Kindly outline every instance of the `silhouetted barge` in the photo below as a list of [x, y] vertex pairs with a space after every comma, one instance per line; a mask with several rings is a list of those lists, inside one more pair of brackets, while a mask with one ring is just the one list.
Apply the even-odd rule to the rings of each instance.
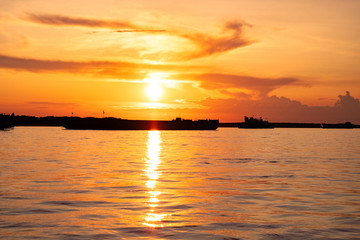
[[14, 126], [14, 114], [10, 115], [8, 115], [0, 114], [0, 130], [5, 130], [9, 128], [13, 128]]
[[188, 120], [177, 118], [171, 121], [147, 120], [131, 120], [116, 118], [88, 118], [70, 117], [63, 125], [66, 129], [83, 130], [216, 130], [219, 125], [219, 120], [209, 120], [211, 119], [192, 121], [194, 120]]
[[274, 125], [268, 122], [269, 121], [264, 121], [260, 116], [260, 119], [258, 119], [251, 117], [244, 116], [244, 123], [240, 123], [238, 126], [238, 128], [243, 128], [260, 129], [267, 129], [274, 128]]

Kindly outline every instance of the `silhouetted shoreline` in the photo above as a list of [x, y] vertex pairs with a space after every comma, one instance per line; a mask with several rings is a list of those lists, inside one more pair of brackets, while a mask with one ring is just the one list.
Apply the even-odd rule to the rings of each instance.
[[244, 122], [226, 123], [221, 123], [220, 122], [219, 127], [235, 127], [239, 128], [258, 129], [262, 129], [285, 128], [325, 128], [325, 129], [329, 128], [336, 129], [336, 128], [341, 129], [345, 129], [360, 128], [360, 125], [356, 125], [349, 122], [341, 123], [283, 123], [276, 123], [265, 121], [260, 117], [259, 119], [252, 117], [250, 117], [244, 116]]
[[216, 130], [219, 124], [219, 120], [204, 119], [195, 121], [188, 119], [177, 118], [170, 121], [162, 120], [131, 120], [116, 118], [83, 118], [73, 117], [66, 120], [63, 125], [66, 129], [75, 130]]
[[25, 115], [8, 117], [11, 115], [1, 115], [0, 122], [1, 126], [5, 126], [2, 129], [20, 126], [61, 126], [67, 129], [86, 130], [150, 130], [154, 129], [163, 130], [216, 130], [219, 125], [219, 120], [204, 119], [195, 121], [191, 120], [178, 118], [169, 121], [163, 120], [131, 120], [111, 117], [103, 118], [85, 117], [87, 118], [73, 117], [59, 117], [49, 116], [45, 117], [23, 116]]
[[[70, 117], [65, 116], [61, 117], [49, 116], [44, 117], [40, 117], [21, 115], [10, 115], [0, 114], [0, 129], [9, 128], [19, 126], [64, 126], [69, 123], [69, 121], [77, 119], [91, 119], [95, 120], [104, 118], [96, 118], [90, 117], [88, 118]], [[342, 128], [346, 123], [301, 123], [279, 122], [271, 122], [272, 128]], [[217, 127], [228, 128], [246, 128], [245, 122], [233, 122], [227, 123], [219, 122]], [[352, 124], [350, 128], [360, 128], [360, 125]], [[108, 119], [122, 119], [120, 118], [105, 118]], [[145, 120], [139, 120], [137, 121], [152, 122]], [[165, 121], [156, 121], [159, 122], [167, 122]], [[125, 118], [121, 120], [126, 120]]]

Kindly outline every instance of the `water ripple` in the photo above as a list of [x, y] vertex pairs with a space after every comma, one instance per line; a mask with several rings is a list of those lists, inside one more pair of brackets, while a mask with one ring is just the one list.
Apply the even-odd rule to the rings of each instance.
[[59, 128], [40, 128], [20, 127], [0, 136], [1, 159], [0, 164], [0, 239], [7, 239], [178, 239], [217, 239], [221, 240], [252, 239], [359, 239], [360, 211], [360, 179], [360, 145], [356, 144], [360, 138], [360, 132], [355, 130], [324, 131], [320, 129], [275, 129], [271, 132], [240, 129], [221, 129], [213, 131], [66, 131]]

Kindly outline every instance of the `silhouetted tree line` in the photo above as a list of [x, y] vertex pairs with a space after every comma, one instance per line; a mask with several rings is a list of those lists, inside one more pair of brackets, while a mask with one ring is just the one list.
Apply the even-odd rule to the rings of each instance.
[[18, 116], [13, 114], [9, 115], [4, 114], [0, 114], [0, 129], [10, 128], [16, 126], [63, 126], [64, 124], [71, 117], [56, 117], [52, 116], [42, 117], [28, 116], [20, 115]]

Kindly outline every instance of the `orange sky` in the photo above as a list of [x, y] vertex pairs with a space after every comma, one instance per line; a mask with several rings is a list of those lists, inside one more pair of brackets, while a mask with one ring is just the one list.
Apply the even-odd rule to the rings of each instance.
[[41, 116], [54, 115], [58, 116], [71, 115], [100, 117], [104, 109], [105, 115], [131, 119], [172, 119], [179, 116], [186, 118], [216, 118], [223, 122], [242, 121], [244, 115], [262, 116], [271, 121], [316, 122], [330, 122], [349, 121], [360, 123], [360, 37], [360, 0], [283, 1], [277, 0], [212, 0], [182, 1], [154, 0], [130, 1], [104, 0], [100, 1], [34, 0], [0, 0], [0, 112]]

